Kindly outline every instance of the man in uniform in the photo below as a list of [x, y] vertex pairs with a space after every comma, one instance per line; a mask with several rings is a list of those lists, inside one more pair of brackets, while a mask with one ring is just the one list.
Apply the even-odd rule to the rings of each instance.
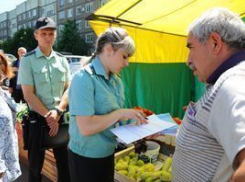
[[[25, 100], [26, 100], [37, 119], [35, 120], [31, 120], [29, 128], [28, 152], [29, 170], [29, 182], [41, 182], [42, 177], [41, 172], [43, 165], [45, 151], [39, 149], [39, 140], [40, 142], [39, 129], [40, 123], [45, 123], [50, 127], [49, 135], [54, 136], [58, 133], [59, 127], [58, 121], [59, 122], [63, 113], [66, 109], [68, 102], [67, 93], [71, 77], [67, 60], [60, 54], [56, 52], [52, 48], [56, 39], [56, 25], [54, 21], [47, 17], [42, 17], [37, 20], [35, 29], [34, 36], [38, 43], [38, 47], [23, 57], [20, 64], [18, 80], [18, 84], [21, 84]], [[58, 175], [58, 182], [70, 182], [69, 171], [67, 161], [67, 146], [62, 146], [64, 147], [53, 148], [53, 152], [55, 157]]]

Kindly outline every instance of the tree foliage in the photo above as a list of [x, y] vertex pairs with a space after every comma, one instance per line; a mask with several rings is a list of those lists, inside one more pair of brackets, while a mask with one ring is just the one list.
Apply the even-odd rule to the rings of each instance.
[[88, 44], [86, 44], [84, 40], [79, 34], [75, 20], [67, 20], [65, 24], [64, 23], [64, 28], [61, 32], [61, 34], [57, 42], [57, 50], [60, 52], [70, 52], [75, 55], [87, 55], [89, 48]]
[[17, 56], [17, 51], [19, 47], [24, 47], [28, 50], [26, 51], [30, 51], [36, 48], [37, 47], [37, 43], [34, 37], [33, 33], [33, 29], [29, 28], [25, 29], [22, 29], [16, 32], [13, 36], [14, 37], [9, 38], [1, 43], [0, 42], [0, 47], [5, 51], [3, 52], [10, 53]]

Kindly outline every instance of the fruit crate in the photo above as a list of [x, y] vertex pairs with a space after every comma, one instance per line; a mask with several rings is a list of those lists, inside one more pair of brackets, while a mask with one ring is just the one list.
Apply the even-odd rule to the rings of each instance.
[[[130, 179], [126, 176], [121, 174], [115, 170], [114, 177], [114, 182], [137, 182], [137, 181]], [[118, 158], [122, 158], [129, 154], [131, 152], [135, 150], [134, 146], [132, 146], [124, 150], [117, 153], [115, 153], [115, 160], [120, 159]], [[160, 169], [162, 166], [165, 160], [168, 156], [166, 155], [161, 154], [163, 153], [159, 153], [158, 158], [158, 160], [154, 163], [155, 169], [156, 170]]]

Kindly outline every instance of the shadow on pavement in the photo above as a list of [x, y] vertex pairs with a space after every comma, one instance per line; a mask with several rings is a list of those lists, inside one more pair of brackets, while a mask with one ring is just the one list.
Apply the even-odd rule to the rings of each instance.
[[[20, 161], [20, 163], [22, 174], [18, 179], [13, 182], [28, 182], [28, 166], [24, 163]], [[43, 176], [42, 182], [53, 182], [47, 178], [48, 177]]]

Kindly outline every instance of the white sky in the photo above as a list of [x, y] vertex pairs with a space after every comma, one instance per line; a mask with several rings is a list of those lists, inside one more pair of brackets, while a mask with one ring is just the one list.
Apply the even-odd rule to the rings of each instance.
[[0, 14], [4, 12], [9, 11], [15, 9], [17, 5], [21, 4], [23, 2], [27, 0], [0, 0], [0, 5], [1, 3], [0, 8]]

